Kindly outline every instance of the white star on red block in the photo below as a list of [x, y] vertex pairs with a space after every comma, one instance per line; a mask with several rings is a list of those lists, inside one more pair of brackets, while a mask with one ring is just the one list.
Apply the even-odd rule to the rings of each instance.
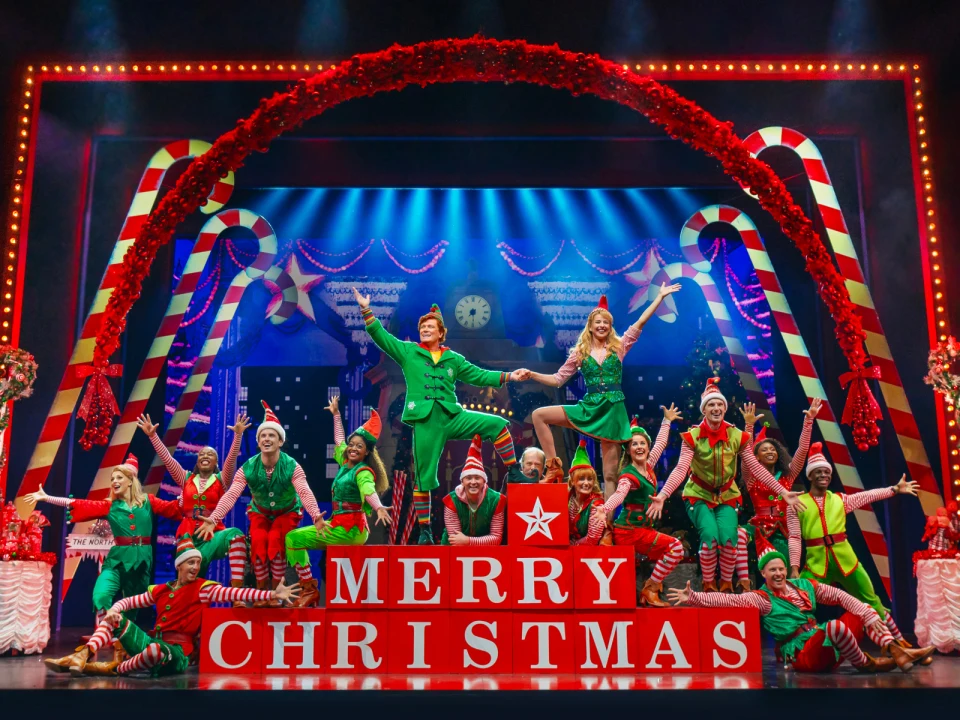
[[[297, 287], [297, 309], [312, 321], [316, 321], [315, 313], [309, 293], [314, 287], [323, 282], [326, 276], [307, 273], [303, 271], [294, 252], [289, 257], [286, 264], [286, 271]], [[281, 306], [282, 296], [277, 287], [271, 283], [271, 291], [274, 293], [267, 308], [267, 318], [273, 316]]]
[[539, 496], [536, 500], [532, 511], [528, 513], [518, 512], [517, 516], [524, 520], [527, 524], [524, 540], [526, 540], [535, 534], [543, 534], [547, 539], [553, 540], [550, 528], [550, 523], [561, 514], [554, 512], [544, 512], [541, 503]]

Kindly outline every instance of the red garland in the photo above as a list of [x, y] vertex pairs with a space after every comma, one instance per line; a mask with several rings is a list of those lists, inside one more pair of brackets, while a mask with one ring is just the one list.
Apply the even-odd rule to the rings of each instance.
[[[160, 247], [168, 241], [177, 225], [205, 202], [215, 183], [242, 167], [244, 159], [253, 151], [266, 152], [272, 140], [346, 100], [417, 85], [459, 82], [526, 82], [570, 91], [573, 95], [590, 94], [636, 109], [673, 137], [720, 160], [725, 173], [752, 192], [800, 250], [822, 298], [837, 324], [836, 335], [852, 372], [862, 372], [866, 359], [861, 321], [829, 253], [801, 208], [794, 201], [781, 180], [767, 164], [751, 156], [728, 122], [722, 122], [671, 89], [599, 56], [563, 51], [557, 46], [532, 45], [524, 41], [501, 41], [479, 37], [431, 41], [410, 46], [395, 45], [380, 52], [358, 55], [332, 69], [298, 81], [291, 90], [261, 101], [257, 110], [216, 141], [208, 152], [194, 160], [150, 214], [123, 259], [120, 281], [109, 299], [95, 345], [93, 364], [99, 377], [106, 369], [124, 330], [128, 312], [139, 295], [143, 281]], [[107, 444], [112, 417], [107, 407], [100, 406], [87, 422], [81, 442], [85, 446]], [[854, 433], [860, 450], [877, 443], [878, 428], [867, 412], [854, 412]]]

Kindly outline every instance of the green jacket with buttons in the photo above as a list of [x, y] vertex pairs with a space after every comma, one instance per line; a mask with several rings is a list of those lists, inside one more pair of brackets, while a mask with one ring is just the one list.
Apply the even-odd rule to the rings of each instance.
[[375, 320], [365, 328], [380, 349], [400, 365], [406, 385], [406, 395], [402, 421], [410, 425], [427, 419], [436, 403], [453, 415], [464, 411], [456, 396], [456, 385], [458, 381], [481, 387], [502, 387], [507, 380], [507, 373], [482, 369], [467, 361], [462, 355], [442, 346], [439, 361], [435, 363], [429, 351], [417, 343], [399, 340], [384, 328], [379, 320]]

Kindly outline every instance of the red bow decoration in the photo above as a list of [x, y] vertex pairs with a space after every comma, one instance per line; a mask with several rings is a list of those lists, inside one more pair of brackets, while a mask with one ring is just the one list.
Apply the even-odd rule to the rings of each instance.
[[77, 377], [82, 378], [93, 376], [88, 384], [81, 404], [77, 414], [81, 419], [89, 420], [91, 416], [91, 409], [96, 405], [109, 411], [111, 416], [120, 414], [118, 406], [107, 377], [119, 377], [122, 373], [122, 364], [112, 364], [101, 370], [91, 365], [81, 365], [76, 368]]
[[875, 422], [882, 417], [881, 409], [868, 384], [868, 379], [881, 379], [881, 370], [879, 366], [873, 366], [866, 368], [862, 368], [842, 374], [839, 379], [842, 387], [850, 386], [843, 412], [841, 422], [854, 428], [854, 437], [857, 447], [861, 452], [865, 451], [871, 446], [878, 444], [879, 429]]

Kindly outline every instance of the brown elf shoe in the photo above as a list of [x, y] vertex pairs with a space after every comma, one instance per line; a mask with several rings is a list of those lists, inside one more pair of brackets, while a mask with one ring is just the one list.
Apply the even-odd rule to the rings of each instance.
[[651, 579], [647, 579], [641, 591], [640, 598], [640, 605], [654, 607], [669, 607], [669, 604], [660, 599], [660, 593], [662, 590], [662, 583], [655, 582]]
[[913, 665], [931, 656], [936, 649], [933, 647], [906, 649], [896, 643], [892, 643], [885, 648], [902, 672], [907, 672], [912, 669]]
[[746, 593], [751, 591], [752, 587], [751, 583], [749, 579], [740, 579], [738, 582], [738, 586], [740, 589], [741, 593]]
[[[270, 603], [273, 601], [269, 600], [258, 600], [253, 602], [252, 608], [258, 608], [271, 607]], [[268, 581], [261, 581], [257, 580], [257, 590], [266, 590], [270, 589], [269, 586]]]
[[[905, 639], [901, 638], [895, 642], [901, 647], [906, 649], [910, 649], [915, 647]], [[917, 662], [918, 665], [925, 666], [929, 666], [933, 661], [933, 656], [932, 654], [928, 656]]]
[[[249, 607], [248, 603], [244, 601], [233, 601], [232, 606], [235, 608], [245, 608]], [[231, 580], [230, 587], [237, 588], [243, 588], [243, 580]]]
[[555, 457], [547, 461], [545, 473], [541, 483], [563, 483], [563, 470], [562, 463], [559, 457]]
[[108, 662], [113, 662], [118, 665], [128, 659], [129, 655], [123, 647], [119, 640], [114, 643], [114, 653], [112, 661]]
[[898, 666], [892, 658], [886, 657], [882, 657], [874, 658], [868, 654], [864, 653], [867, 659], [867, 664], [857, 668], [857, 672], [864, 673], [879, 673], [890, 672]]
[[69, 655], [57, 659], [51, 658], [44, 659], [44, 663], [47, 667], [55, 672], [70, 672], [73, 674], [82, 674], [91, 653], [89, 648], [85, 645], [77, 648], [75, 652]]
[[729, 594], [733, 594], [733, 587], [731, 581], [721, 581], [719, 587], [719, 592]]
[[117, 675], [117, 669], [120, 663], [115, 660], [110, 661], [92, 662], [85, 665], [84, 675], [101, 676], [113, 676]]
[[708, 593], [713, 592], [718, 592], [716, 581], [704, 581], [702, 585], [702, 592]]
[[293, 603], [293, 607], [301, 608], [310, 607], [317, 607], [319, 602], [320, 596], [318, 588], [318, 581], [314, 578], [300, 582], [301, 587], [299, 599]]

